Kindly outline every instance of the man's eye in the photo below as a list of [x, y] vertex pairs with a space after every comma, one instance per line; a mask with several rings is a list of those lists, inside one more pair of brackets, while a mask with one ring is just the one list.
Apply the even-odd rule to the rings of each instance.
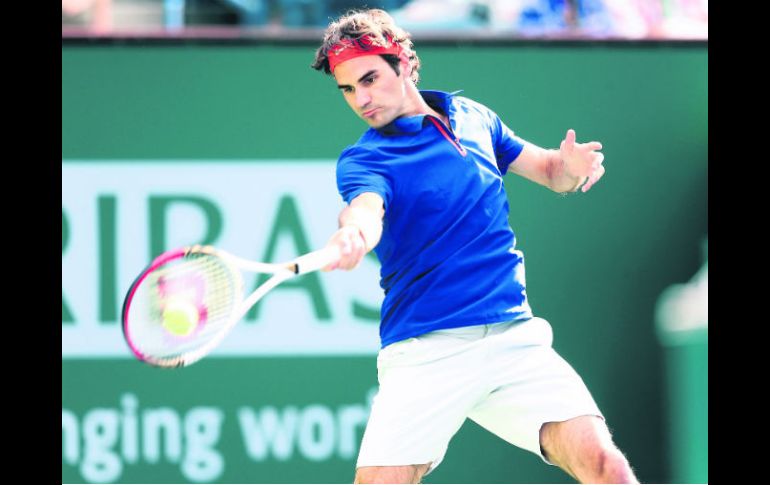
[[365, 79], [364, 79], [363, 83], [369, 85], [373, 83], [375, 79], [374, 77], [369, 77]]
[[345, 93], [350, 93], [352, 92], [352, 88], [348, 87], [344, 87], [346, 88], [342, 88], [342, 91]]

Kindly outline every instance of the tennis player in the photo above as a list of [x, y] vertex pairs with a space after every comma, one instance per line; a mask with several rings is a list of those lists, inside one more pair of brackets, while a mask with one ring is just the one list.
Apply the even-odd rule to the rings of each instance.
[[337, 166], [337, 188], [347, 205], [339, 216], [339, 228], [327, 242], [344, 253], [339, 263], [326, 268], [350, 270], [357, 267], [366, 253], [374, 249], [381, 263], [381, 286], [385, 292], [380, 325], [381, 349], [377, 358], [379, 386], [360, 448], [355, 483], [417, 483], [439, 465], [454, 434], [468, 417], [508, 442], [536, 454], [583, 483], [638, 483], [623, 453], [614, 444], [602, 414], [578, 373], [552, 349], [552, 330], [547, 320], [534, 316], [526, 296], [524, 262], [508, 220], [509, 210], [502, 177], [509, 171], [558, 192], [588, 191], [605, 173], [599, 142], [577, 143], [574, 130], [568, 130], [559, 150], [545, 150], [516, 136], [491, 109], [458, 94], [417, 89], [420, 63], [409, 34], [397, 26], [385, 11], [374, 9], [349, 13], [328, 26], [312, 67], [331, 75], [351, 109], [370, 126], [356, 143], [342, 150]]

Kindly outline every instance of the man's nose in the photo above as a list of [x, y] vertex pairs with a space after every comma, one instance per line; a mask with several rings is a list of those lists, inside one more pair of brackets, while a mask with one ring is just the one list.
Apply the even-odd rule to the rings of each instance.
[[371, 101], [371, 97], [367, 90], [358, 89], [356, 92], [356, 103], [359, 108], [363, 108], [367, 106]]

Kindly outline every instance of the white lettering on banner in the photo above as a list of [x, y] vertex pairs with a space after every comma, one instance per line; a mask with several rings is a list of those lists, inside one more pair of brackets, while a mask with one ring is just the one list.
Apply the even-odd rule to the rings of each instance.
[[273, 407], [266, 405], [258, 415], [249, 408], [241, 408], [238, 412], [239, 421], [248, 455], [255, 461], [265, 460], [271, 454], [277, 461], [285, 461], [291, 458], [294, 446], [294, 440], [298, 413], [295, 407], [289, 406], [280, 411]]
[[279, 410], [270, 406], [265, 406], [259, 411], [246, 407], [239, 409], [238, 416], [248, 456], [255, 461], [264, 461], [271, 458], [280, 461], [292, 459], [296, 447], [304, 458], [315, 461], [321, 461], [330, 458], [336, 452], [339, 457], [349, 459], [355, 455], [359, 442], [359, 433], [365, 426], [369, 413], [366, 407], [359, 405], [341, 406], [335, 414], [328, 407], [321, 404], [313, 404], [302, 410], [290, 406]]
[[[178, 464], [184, 479], [195, 482], [215, 482], [221, 477], [225, 469], [225, 458], [217, 448], [226, 418], [225, 411], [217, 407], [193, 407], [184, 413], [169, 407], [139, 409], [139, 400], [133, 393], [122, 394], [120, 408], [95, 408], [85, 411], [80, 419], [73, 411], [62, 408], [62, 464], [77, 468], [84, 481], [108, 483], [119, 480], [126, 465], [147, 467], [161, 463]], [[260, 408], [240, 407], [232, 421], [238, 423], [246, 454], [252, 461], [258, 462], [300, 459], [316, 462], [337, 458], [348, 460], [354, 458], [367, 420], [376, 389], [370, 389], [365, 403], [344, 404], [336, 408], [316, 403], [301, 407], [292, 404], [282, 408], [266, 406]]]
[[332, 454], [334, 450], [334, 446], [337, 440], [336, 431], [335, 420], [328, 408], [322, 405], [313, 405], [306, 408], [302, 414], [299, 430], [299, 447], [302, 455], [314, 461], [322, 461], [329, 458]]
[[[344, 205], [336, 190], [335, 160], [294, 162], [289, 160], [251, 161], [84, 161], [62, 161], [62, 358], [131, 357], [121, 336], [120, 314], [123, 298], [134, 278], [161, 250], [205, 241], [246, 259], [281, 261], [296, 257], [300, 251], [322, 248], [336, 227], [338, 213]], [[357, 270], [313, 273], [312, 284], [282, 284], [263, 299], [232, 331], [212, 356], [288, 355], [352, 355], [375, 354], [380, 344], [377, 329], [382, 292], [379, 286], [379, 266], [375, 258], [367, 258]], [[258, 276], [246, 274], [246, 291], [255, 288]], [[317, 432], [327, 422], [317, 416], [312, 425]], [[306, 443], [312, 450], [323, 449], [323, 442]]]
[[187, 442], [187, 452], [182, 463], [182, 471], [184, 476], [198, 482], [210, 481], [221, 475], [224, 468], [224, 459], [213, 447], [217, 444], [224, 415], [222, 411], [216, 408], [196, 408], [187, 413], [185, 420], [185, 436], [195, 437]]

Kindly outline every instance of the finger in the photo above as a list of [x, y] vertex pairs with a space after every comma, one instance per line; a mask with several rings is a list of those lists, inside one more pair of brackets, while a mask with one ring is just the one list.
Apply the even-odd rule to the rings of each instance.
[[568, 129], [564, 142], [567, 149], [570, 150], [574, 148], [576, 138], [576, 134], [574, 130], [572, 129]]
[[602, 164], [604, 159], [604, 155], [600, 153], [596, 153], [594, 158], [592, 162], [592, 167], [594, 171], [599, 169], [599, 168]]
[[350, 245], [351, 245], [349, 253], [346, 255], [344, 263], [344, 269], [349, 270], [355, 269], [359, 265], [365, 254], [365, 243], [358, 233], [351, 235], [350, 240]]
[[351, 253], [350, 253], [346, 255], [345, 255], [341, 261], [340, 264], [340, 268], [345, 270], [349, 270], [353, 268], [355, 264], [355, 255]]
[[349, 269], [353, 269], [357, 268], [360, 264], [364, 256], [365, 252], [365, 248], [359, 245], [359, 246], [355, 248], [351, 255]]
[[355, 269], [360, 263], [366, 252], [365, 242], [362, 235], [358, 232], [356, 232], [350, 235], [351, 249], [348, 259], [349, 260], [348, 269]]
[[353, 243], [351, 238], [349, 234], [344, 234], [341, 240], [341, 253], [346, 259], [351, 253], [353, 249]]
[[348, 257], [349, 250], [348, 245], [344, 238], [340, 237], [336, 242], [337, 247], [339, 251], [339, 258], [337, 262], [332, 264], [332, 269], [345, 269], [346, 261]]
[[594, 172], [586, 183], [581, 190], [585, 193], [603, 176], [605, 172], [605, 168], [600, 165], [598, 169]]
[[352, 269], [353, 265], [352, 259], [346, 256], [341, 261], [340, 259], [339, 269], [344, 270], [348, 270]]
[[321, 269], [325, 272], [336, 270], [339, 266], [339, 261], [338, 261], [328, 265]]
[[598, 170], [591, 176], [592, 180], [591, 181], [591, 187], [593, 187], [599, 180], [604, 174], [604, 167], [600, 165]]
[[582, 145], [589, 150], [601, 150], [603, 145], [599, 142], [593, 141], [586, 143]]
[[598, 170], [592, 172], [583, 188], [583, 192], [585, 192], [589, 190], [595, 183], [597, 179], [597, 176]]

